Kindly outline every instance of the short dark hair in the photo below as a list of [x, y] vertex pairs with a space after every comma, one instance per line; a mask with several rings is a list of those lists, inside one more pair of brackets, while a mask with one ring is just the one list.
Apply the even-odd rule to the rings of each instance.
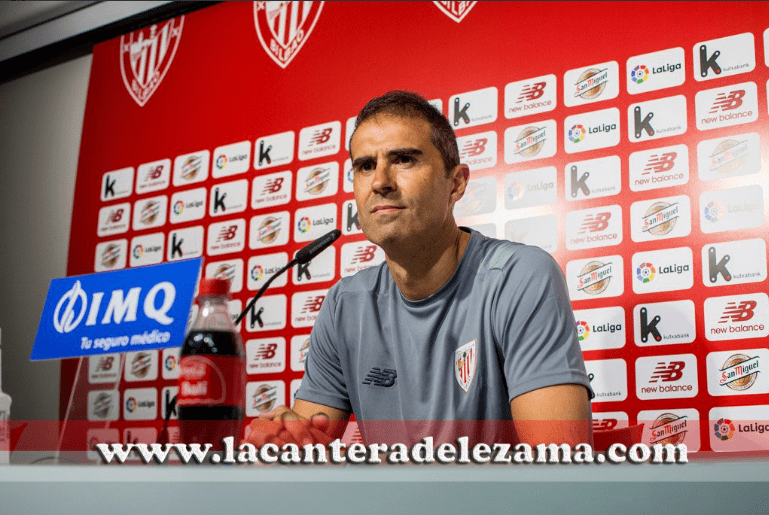
[[394, 90], [372, 99], [365, 105], [356, 118], [355, 131], [365, 121], [379, 114], [384, 114], [423, 119], [431, 125], [431, 141], [441, 154], [447, 173], [459, 164], [459, 154], [456, 136], [448, 120], [432, 105], [423, 97], [413, 92]]

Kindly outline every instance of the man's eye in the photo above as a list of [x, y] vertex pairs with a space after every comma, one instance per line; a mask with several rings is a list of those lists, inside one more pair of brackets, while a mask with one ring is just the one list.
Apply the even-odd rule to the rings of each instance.
[[405, 164], [410, 164], [414, 162], [414, 158], [411, 156], [406, 155], [402, 155], [397, 157], [395, 161], [396, 163]]

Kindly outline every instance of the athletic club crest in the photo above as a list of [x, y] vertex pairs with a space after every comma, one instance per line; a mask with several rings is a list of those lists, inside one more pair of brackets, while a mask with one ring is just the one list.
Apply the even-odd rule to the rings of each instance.
[[433, 3], [445, 14], [459, 24], [463, 19], [475, 5], [477, 1], [434, 1]]
[[320, 15], [324, 2], [320, 1], [256, 1], [254, 7], [255, 27], [262, 46], [275, 63], [285, 69], [298, 53], [311, 34]]
[[454, 368], [456, 380], [465, 393], [467, 392], [474, 378], [476, 369], [477, 357], [476, 339], [459, 347], [455, 352], [455, 359]]
[[167, 21], [163, 24], [155, 24], [149, 27], [135, 31], [121, 37], [120, 44], [120, 64], [123, 81], [129, 93], [140, 107], [144, 106], [161, 83], [171, 64], [177, 50], [183, 27], [184, 16]]

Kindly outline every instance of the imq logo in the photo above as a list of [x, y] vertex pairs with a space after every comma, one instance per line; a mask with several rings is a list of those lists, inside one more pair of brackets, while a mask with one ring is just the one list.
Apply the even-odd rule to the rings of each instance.
[[616, 98], [619, 93], [619, 69], [616, 60], [567, 71], [564, 76], [564, 104], [569, 107], [602, 101]]
[[611, 156], [603, 158], [568, 163], [565, 168], [565, 194], [567, 200], [574, 201], [615, 195], [621, 192], [621, 165], [619, 156]]
[[203, 254], [203, 242], [204, 230], [202, 226], [197, 226], [188, 228], [176, 230], [169, 233], [166, 260], [173, 261], [198, 257]]
[[542, 122], [512, 127], [505, 130], [504, 135], [504, 143], [505, 147], [504, 154], [506, 163], [511, 164], [545, 158], [554, 156], [557, 150], [557, 123], [553, 120], [547, 120]]
[[690, 247], [677, 248], [637, 253], [633, 255], [632, 261], [634, 268], [633, 292], [640, 294], [690, 289], [693, 285], [693, 255]]
[[673, 136], [684, 134], [688, 130], [687, 117], [686, 98], [682, 95], [630, 105], [628, 109], [628, 139], [632, 142], [636, 142]]
[[114, 200], [127, 197], [131, 195], [133, 191], [133, 183], [134, 169], [130, 167], [123, 169], [107, 172], [102, 176], [100, 195], [100, 200], [105, 201]]
[[679, 47], [632, 57], [628, 59], [626, 69], [627, 83], [627, 91], [631, 94], [637, 94], [679, 86], [685, 82], [685, 53], [683, 48]]
[[175, 158], [173, 176], [172, 182], [174, 186], [183, 186], [204, 181], [208, 178], [209, 170], [210, 152], [207, 150], [181, 155]]
[[680, 354], [678, 355], [643, 357], [636, 360], [636, 393], [639, 399], [644, 400], [675, 398], [688, 398], [695, 397], [698, 392], [698, 378], [695, 354]]
[[455, 129], [460, 129], [490, 123], [496, 121], [498, 108], [497, 104], [498, 92], [496, 86], [459, 94], [451, 97], [449, 101], [448, 118], [450, 122]]
[[634, 320], [634, 342], [640, 347], [689, 343], [695, 341], [695, 310], [694, 303], [688, 299], [680, 301], [673, 301], [636, 305], [633, 312]]
[[569, 288], [569, 292], [571, 300], [583, 300], [619, 296], [624, 292], [623, 269], [623, 260], [620, 255], [569, 261], [566, 266], [566, 277]]
[[695, 99], [697, 127], [700, 130], [707, 130], [754, 122], [758, 117], [758, 109], [757, 86], [752, 82], [748, 82], [697, 92]]
[[618, 205], [612, 205], [567, 213], [566, 221], [566, 247], [570, 250], [578, 250], [582, 249], [617, 245], [622, 242], [622, 208]]
[[745, 33], [737, 35], [696, 43], [693, 48], [694, 77], [698, 82], [750, 72], [755, 68], [755, 59], [754, 38], [752, 33]]
[[762, 394], [769, 393], [769, 377], [766, 373], [766, 367], [769, 362], [769, 351], [765, 348], [758, 348], [734, 351], [718, 352], [709, 353], [707, 357], [708, 385], [708, 393], [713, 396], [728, 396]]
[[309, 38], [317, 22], [325, 2], [319, 1], [302, 2], [296, 1], [278, 2], [256, 1], [254, 5], [254, 19], [257, 35], [264, 51], [279, 66], [285, 69], [295, 57]]
[[689, 161], [688, 148], [685, 144], [659, 148], [635, 152], [630, 155], [629, 160], [630, 190], [635, 191], [643, 191], [682, 185], [689, 182]]
[[290, 164], [293, 160], [294, 152], [295, 134], [292, 130], [284, 133], [261, 137], [255, 141], [254, 160], [254, 168], [258, 170]]
[[685, 195], [680, 196], [654, 199], [633, 203], [630, 208], [631, 224], [631, 237], [633, 241], [638, 242], [652, 241], [687, 236], [691, 233], [691, 209], [689, 197]]
[[766, 242], [761, 238], [729, 242], [706, 244], [702, 250], [702, 257], [703, 283], [707, 286], [722, 286], [732, 284], [740, 284], [764, 281], [767, 277]]
[[137, 321], [137, 315], [140, 306], [145, 317], [164, 325], [169, 325], [174, 321], [168, 314], [176, 297], [176, 288], [172, 283], [165, 281], [156, 284], [143, 294], [141, 286], [132, 288], [127, 292], [121, 289], [111, 291], [104, 310], [100, 309], [106, 292], [86, 292], [78, 279], [73, 285], [57, 302], [53, 315], [53, 327], [60, 334], [70, 333], [82, 323], [86, 326], [105, 325], [118, 325]]
[[167, 73], [177, 51], [182, 32], [184, 21], [184, 15], [161, 24], [154, 24], [149, 27], [135, 31], [120, 37], [120, 68], [124, 84], [131, 97], [142, 108], [157, 89]]
[[497, 134], [493, 131], [457, 138], [457, 142], [460, 153], [460, 161], [467, 165], [472, 170], [477, 170], [489, 168], [496, 166], [497, 160]]
[[734, 135], [727, 137], [701, 141], [697, 147], [699, 178], [704, 181], [711, 181], [740, 176], [755, 174], [761, 170], [761, 152], [759, 135], [755, 132], [746, 134]]
[[243, 211], [247, 208], [248, 190], [248, 180], [245, 179], [231, 182], [218, 184], [211, 188], [209, 203], [209, 215], [213, 217], [221, 216], [238, 213]]
[[705, 300], [704, 305], [706, 339], [713, 341], [767, 337], [769, 333], [769, 297], [764, 293], [754, 293], [720, 297], [712, 297]]
[[763, 190], [760, 185], [752, 185], [729, 189], [704, 192], [700, 197], [700, 220], [701, 230], [705, 233], [710, 233], [739, 230], [762, 226], [764, 222]]
[[510, 83], [505, 86], [505, 100], [504, 113], [506, 118], [510, 119], [554, 110], [557, 104], [556, 78], [553, 74]]
[[564, 145], [566, 153], [574, 153], [610, 147], [618, 145], [620, 140], [620, 111], [616, 108], [610, 108], [604, 110], [570, 116], [564, 120]]

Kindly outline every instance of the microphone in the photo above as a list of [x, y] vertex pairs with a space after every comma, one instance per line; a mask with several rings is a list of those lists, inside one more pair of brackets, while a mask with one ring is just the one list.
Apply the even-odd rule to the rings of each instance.
[[[268, 279], [267, 281], [257, 293], [250, 301], [235, 321], [236, 327], [244, 317], [248, 311], [252, 309], [256, 301], [261, 297], [273, 280], [292, 267], [297, 264], [305, 264], [315, 257], [328, 247], [342, 235], [340, 229], [334, 229], [325, 235], [315, 240], [298, 251], [294, 259]], [[251, 318], [257, 319], [258, 314]]]

